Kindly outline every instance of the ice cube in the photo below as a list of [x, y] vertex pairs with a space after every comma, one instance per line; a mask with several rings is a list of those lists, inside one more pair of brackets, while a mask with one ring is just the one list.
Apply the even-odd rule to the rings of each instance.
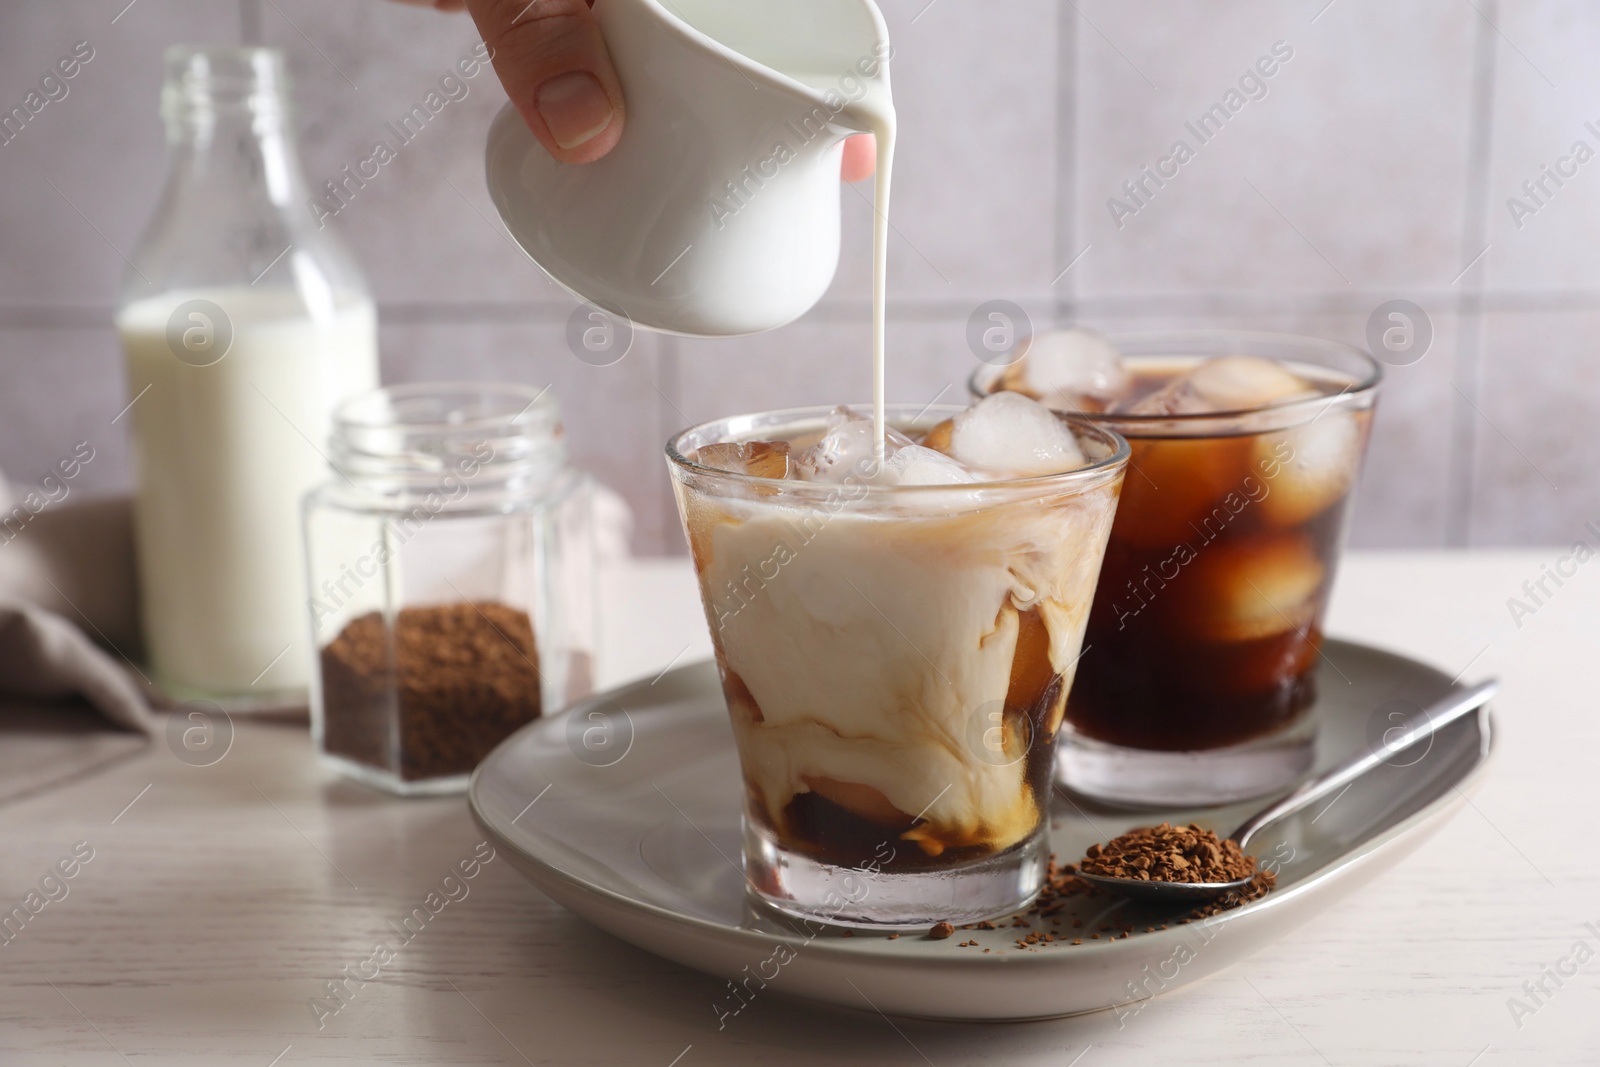
[[953, 419], [946, 419], [937, 424], [924, 434], [918, 443], [923, 446], [948, 455], [950, 450], [950, 444], [954, 423]]
[[[822, 435], [814, 444], [800, 450], [793, 458], [794, 475], [805, 481], [843, 483], [850, 477], [868, 484], [893, 483], [893, 477], [877, 463], [874, 420], [846, 406], [839, 406], [828, 415]], [[885, 434], [885, 456], [914, 443], [906, 435], [890, 427]]]
[[899, 447], [889, 454], [885, 462], [885, 481], [903, 485], [951, 485], [969, 483], [980, 480], [980, 476], [948, 455], [924, 446], [913, 444]]
[[1313, 623], [1326, 571], [1307, 537], [1292, 534], [1217, 541], [1195, 545], [1195, 555], [1183, 568], [1182, 587], [1158, 592], [1155, 596], [1176, 595], [1185, 598], [1180, 613], [1197, 632], [1215, 640], [1231, 642], [1271, 637], [1297, 630], [1308, 630]]
[[1258, 357], [1233, 355], [1208, 360], [1128, 408], [1129, 413], [1153, 415], [1182, 415], [1255, 410], [1279, 403], [1320, 395], [1307, 382], [1275, 361]]
[[1019, 367], [1022, 390], [1051, 406], [1072, 409], [1103, 410], [1107, 402], [1127, 392], [1132, 381], [1118, 349], [1097, 332], [1074, 327], [1035, 335], [1028, 344]]
[[950, 436], [949, 455], [963, 465], [990, 474], [1025, 477], [1059, 473], [1084, 466], [1087, 462], [1069, 426], [1043, 404], [1014, 391], [991, 394], [954, 418]]
[[1251, 478], [1254, 437], [1224, 436], [1200, 438], [1166, 437], [1137, 437], [1130, 442], [1132, 454], [1117, 513], [1114, 538], [1118, 541], [1150, 548], [1173, 546], [1215, 536], [1241, 519], [1240, 513], [1256, 506], [1252, 501], [1262, 495], [1263, 479]]
[[865, 462], [870, 474], [875, 454], [873, 421], [842, 405], [829, 414], [822, 437], [814, 444], [800, 451], [794, 458], [797, 476], [807, 481], [839, 482]]
[[1291, 526], [1309, 520], [1341, 500], [1348, 493], [1361, 465], [1366, 423], [1363, 416], [1348, 412], [1336, 414], [1329, 412], [1302, 426], [1256, 438], [1255, 461], [1269, 492], [1260, 502], [1265, 516], [1277, 526]]
[[695, 454], [696, 462], [720, 470], [763, 478], [782, 479], [792, 477], [792, 460], [791, 447], [788, 442], [751, 441], [740, 443], [720, 443], [703, 446]]

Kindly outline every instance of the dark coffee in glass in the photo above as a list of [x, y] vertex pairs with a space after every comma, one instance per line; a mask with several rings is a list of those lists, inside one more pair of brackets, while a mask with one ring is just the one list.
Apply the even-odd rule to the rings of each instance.
[[1307, 714], [1315, 699], [1324, 614], [1350, 516], [1350, 498], [1365, 453], [1379, 370], [1363, 352], [1330, 342], [1277, 335], [1202, 331], [1103, 339], [1070, 331], [1038, 338], [1022, 361], [975, 377], [975, 391], [1020, 390], [1119, 432], [1130, 441], [1132, 457], [1085, 636], [1085, 651], [1067, 707], [1059, 767], [1069, 785], [1092, 795], [1134, 803], [1208, 803], [1261, 794], [1283, 786], [1310, 766], [1315, 729]]

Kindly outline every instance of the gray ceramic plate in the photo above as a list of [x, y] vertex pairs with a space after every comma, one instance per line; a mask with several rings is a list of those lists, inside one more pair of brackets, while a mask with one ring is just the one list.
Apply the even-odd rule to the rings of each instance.
[[[776, 993], [911, 1016], [973, 1020], [1033, 1019], [1105, 1009], [1136, 1012], [1147, 998], [1204, 977], [1265, 947], [1403, 858], [1455, 813], [1481, 778], [1491, 750], [1490, 714], [1469, 715], [1365, 777], [1346, 793], [1263, 831], [1251, 849], [1278, 869], [1279, 889], [1260, 901], [1204, 921], [1159, 928], [1164, 918], [1105, 897], [1083, 897], [1051, 919], [1033, 918], [1031, 927], [966, 931], [945, 940], [828, 930], [810, 936], [778, 925], [747, 905], [739, 863], [740, 783], [732, 738], [713, 665], [706, 661], [612, 691], [521, 730], [493, 752], [474, 775], [469, 798], [474, 817], [516, 866], [548, 896], [620, 938], [685, 965], [739, 982], [719, 1010], [735, 1015], [753, 997]], [[1319, 682], [1318, 770], [1379, 744], [1392, 711], [1442, 696], [1451, 680], [1433, 668], [1377, 649], [1331, 640]], [[1262, 802], [1199, 811], [1114, 812], [1059, 794], [1052, 816], [1052, 844], [1064, 862], [1080, 857], [1086, 846], [1150, 821], [1194, 821], [1226, 833]], [[1036, 929], [1061, 939], [1041, 947], [1019, 948], [1015, 940]], [[1127, 924], [1135, 932], [1110, 941]]]

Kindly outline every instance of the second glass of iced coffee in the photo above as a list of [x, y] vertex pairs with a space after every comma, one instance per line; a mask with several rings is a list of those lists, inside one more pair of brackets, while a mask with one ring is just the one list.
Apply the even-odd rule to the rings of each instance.
[[1046, 834], [1055, 746], [1129, 452], [1119, 436], [1010, 393], [966, 409], [889, 408], [883, 448], [871, 420], [845, 408], [792, 410], [720, 420], [683, 432], [667, 446], [675, 489], [698, 574], [744, 778], [744, 869], [752, 895], [785, 914], [837, 924], [892, 928], [987, 919], [1024, 906], [1040, 889], [1048, 861]]
[[1262, 795], [1294, 782], [1312, 763], [1315, 727], [1312, 711], [1323, 653], [1322, 621], [1350, 518], [1349, 503], [1362, 463], [1381, 372], [1366, 352], [1310, 337], [1220, 330], [1171, 331], [1106, 338], [1078, 329], [1034, 337], [1019, 362], [981, 369], [971, 384], [979, 396], [1013, 389], [1121, 433], [1131, 442], [1132, 458], [1086, 637], [1087, 650], [1066, 713], [1068, 733], [1061, 747], [1061, 773], [1068, 786], [1097, 798], [1142, 805], [1213, 804]]

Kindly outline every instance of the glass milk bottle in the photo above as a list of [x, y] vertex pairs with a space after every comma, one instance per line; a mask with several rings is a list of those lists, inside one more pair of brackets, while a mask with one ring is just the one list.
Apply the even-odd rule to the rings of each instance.
[[137, 471], [135, 518], [144, 633], [154, 678], [169, 694], [241, 707], [303, 700], [312, 669], [298, 500], [323, 477], [332, 410], [342, 398], [377, 386], [376, 312], [358, 268], [333, 238], [315, 223], [290, 128], [289, 87], [282, 54], [270, 49], [175, 46], [167, 52], [162, 107], [170, 155], [165, 190], [127, 271], [117, 324], [126, 357], [130, 430]]

